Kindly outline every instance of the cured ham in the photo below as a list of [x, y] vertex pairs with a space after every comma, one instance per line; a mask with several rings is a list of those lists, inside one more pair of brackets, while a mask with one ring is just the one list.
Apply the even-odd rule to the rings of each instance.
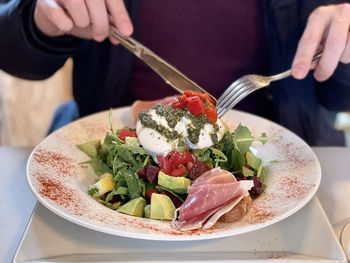
[[221, 216], [229, 211], [240, 202], [243, 197], [249, 195], [248, 191], [254, 186], [253, 181], [247, 180], [237, 181], [233, 174], [227, 171], [216, 168], [203, 173], [200, 177], [198, 177], [189, 189], [187, 198], [183, 204], [178, 209], [179, 216], [174, 222], [175, 227], [181, 230], [188, 230], [201, 228], [206, 229], [212, 227]]

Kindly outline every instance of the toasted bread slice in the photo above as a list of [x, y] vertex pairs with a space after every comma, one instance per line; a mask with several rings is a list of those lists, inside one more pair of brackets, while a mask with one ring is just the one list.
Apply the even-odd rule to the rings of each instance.
[[226, 223], [230, 223], [235, 222], [240, 220], [246, 215], [249, 210], [250, 206], [251, 208], [252, 201], [251, 197], [249, 195], [242, 198], [242, 199], [239, 203], [228, 212], [220, 217], [219, 221], [222, 222]]

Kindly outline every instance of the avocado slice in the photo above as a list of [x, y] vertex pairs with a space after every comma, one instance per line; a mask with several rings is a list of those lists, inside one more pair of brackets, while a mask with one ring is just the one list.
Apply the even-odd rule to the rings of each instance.
[[163, 220], [172, 220], [174, 216], [175, 209], [176, 209], [173, 203], [169, 197], [165, 195], [153, 193], [151, 197], [151, 199], [150, 218], [154, 219]]
[[89, 142], [77, 145], [78, 149], [79, 149], [86, 154], [91, 157], [97, 157], [99, 150], [101, 147], [101, 141], [99, 140], [94, 140]]
[[176, 177], [170, 176], [160, 171], [158, 174], [158, 185], [162, 186], [171, 190], [176, 193], [181, 194], [186, 194], [187, 192], [188, 187], [191, 185], [191, 180], [187, 179], [189, 178], [181, 177]]
[[150, 213], [151, 205], [149, 204], [145, 206], [144, 209], [144, 214], [145, 218], [150, 218]]
[[244, 166], [243, 165], [242, 172], [245, 177], [253, 177], [255, 174], [256, 173], [252, 170]]
[[117, 211], [122, 213], [134, 216], [141, 217], [143, 216], [144, 212], [144, 208], [146, 204], [146, 201], [141, 197], [140, 197], [133, 199], [126, 203], [117, 209]]
[[262, 164], [262, 163], [261, 159], [255, 156], [255, 155], [248, 151], [246, 154], [246, 156], [247, 164], [252, 168], [257, 171], [259, 170]]
[[137, 147], [140, 146], [140, 143], [137, 137], [125, 137], [125, 144], [128, 145]]
[[113, 181], [113, 177], [112, 174], [108, 173], [106, 173], [100, 176], [100, 180], [93, 185], [92, 185], [88, 191], [88, 194], [94, 197], [98, 197], [103, 195], [108, 192], [113, 190], [116, 185], [117, 184]]

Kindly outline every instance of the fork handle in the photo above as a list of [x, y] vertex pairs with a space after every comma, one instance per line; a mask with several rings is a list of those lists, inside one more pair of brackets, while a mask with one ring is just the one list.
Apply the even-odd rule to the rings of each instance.
[[[288, 70], [283, 72], [275, 75], [271, 77], [271, 81], [275, 81], [278, 80], [283, 79], [292, 75], [292, 70], [290, 69]], [[322, 54], [322, 51], [319, 51], [314, 55], [311, 63], [313, 64], [318, 63], [321, 58]]]

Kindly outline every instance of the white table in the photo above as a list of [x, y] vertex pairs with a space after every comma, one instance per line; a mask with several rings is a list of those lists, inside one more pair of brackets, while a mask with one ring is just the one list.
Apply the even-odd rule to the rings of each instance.
[[[1, 212], [0, 219], [0, 231], [1, 235], [0, 244], [0, 262], [11, 262], [11, 261], [36, 202], [35, 198], [27, 185], [26, 178], [26, 161], [32, 149], [28, 148], [0, 147], [0, 174], [1, 178], [0, 205]], [[331, 223], [337, 232], [345, 222], [345, 218], [350, 218], [350, 178], [350, 170], [348, 167], [350, 164], [350, 148], [313, 148], [321, 163], [322, 169], [322, 178], [321, 185], [317, 194]]]

